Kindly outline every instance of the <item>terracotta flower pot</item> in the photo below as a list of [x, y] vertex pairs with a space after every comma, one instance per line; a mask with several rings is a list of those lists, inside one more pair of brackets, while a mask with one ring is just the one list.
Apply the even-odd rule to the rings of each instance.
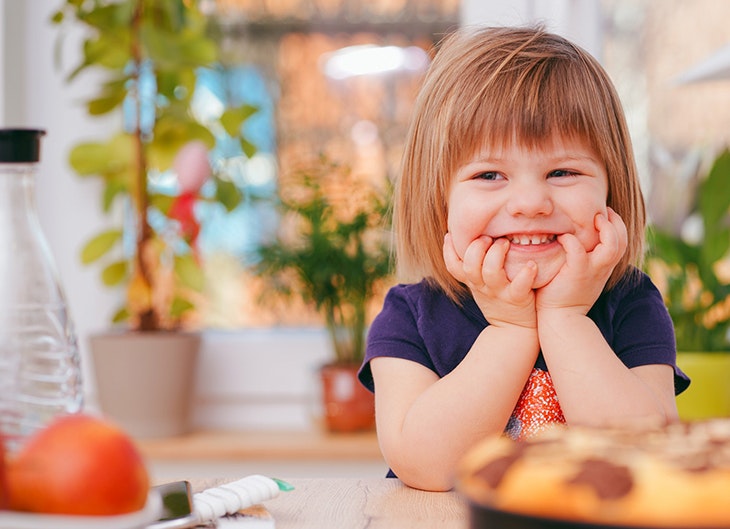
[[320, 373], [322, 384], [322, 389], [325, 424], [328, 430], [334, 432], [351, 432], [374, 429], [375, 424], [374, 395], [361, 385], [357, 378], [358, 365], [348, 365], [330, 364], [322, 367]]

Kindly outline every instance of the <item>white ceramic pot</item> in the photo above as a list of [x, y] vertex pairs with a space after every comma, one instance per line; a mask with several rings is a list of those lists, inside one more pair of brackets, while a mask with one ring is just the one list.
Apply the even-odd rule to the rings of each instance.
[[201, 335], [192, 333], [159, 331], [161, 332], [118, 332], [90, 335], [90, 345], [96, 382], [98, 402], [103, 414], [114, 420], [131, 435], [138, 438], [166, 437], [182, 435], [189, 431], [190, 412], [194, 390], [194, 379], [201, 343]]

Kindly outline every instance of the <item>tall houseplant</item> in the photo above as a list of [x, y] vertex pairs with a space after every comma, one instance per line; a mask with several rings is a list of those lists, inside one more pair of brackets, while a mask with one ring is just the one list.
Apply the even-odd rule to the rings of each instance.
[[[373, 425], [372, 395], [359, 385], [354, 376], [363, 359], [369, 305], [392, 272], [387, 225], [387, 194], [353, 176], [348, 167], [335, 164], [324, 157], [293, 171], [280, 185], [280, 207], [282, 222], [277, 235], [261, 246], [256, 270], [276, 292], [288, 297], [295, 296], [312, 306], [323, 318], [334, 353], [333, 361], [322, 369], [324, 398], [328, 399], [328, 389], [339, 390], [340, 403], [332, 404], [324, 402], [325, 416], [329, 430], [344, 431], [368, 428]], [[360, 418], [357, 410], [348, 410], [344, 406], [358, 396], [365, 397], [365, 403], [360, 405], [364, 415]]]
[[[194, 363], [201, 337], [193, 333], [169, 332], [183, 329], [186, 315], [190, 313], [204, 285], [196, 239], [200, 228], [195, 206], [204, 201], [231, 210], [241, 201], [241, 193], [225, 174], [212, 169], [208, 156], [219, 135], [238, 140], [245, 155], [251, 156], [256, 149], [241, 134], [243, 123], [256, 110], [244, 104], [224, 109], [216, 119], [203, 121], [193, 112], [197, 70], [220, 67], [220, 51], [197, 0], [64, 0], [53, 17], [53, 23], [79, 25], [85, 29], [80, 64], [67, 76], [70, 83], [87, 70], [102, 72], [97, 92], [85, 105], [90, 116], [118, 113], [124, 126], [106, 139], [79, 143], [70, 151], [70, 165], [81, 177], [97, 177], [104, 183], [100, 204], [104, 212], [118, 215], [120, 207], [131, 211], [131, 222], [118, 224], [92, 237], [82, 250], [82, 262], [100, 264], [103, 284], [127, 289], [123, 305], [112, 319], [134, 333], [125, 333], [120, 344], [116, 334], [91, 337], [101, 406], [105, 407], [102, 389], [122, 390], [127, 383], [136, 391], [127, 401], [138, 400], [141, 410], [161, 403], [161, 396], [143, 397], [140, 390], [144, 376], [157, 391], [171, 378], [170, 371], [156, 380], [151, 366], [139, 367], [140, 362], [157, 359], [161, 370], [184, 363], [181, 355], [160, 358], [161, 340], [189, 341], [190, 361]], [[184, 426], [166, 425], [170, 419], [163, 410], [144, 424], [127, 426], [133, 434], [148, 429], [151, 435], [171, 435]], [[169, 400], [188, 401], [192, 382], [192, 367], [181, 376], [182, 387]], [[114, 356], [114, 362], [105, 369], [95, 347], [110, 342], [120, 355], [104, 352], [105, 360]], [[178, 184], [165, 191], [153, 183], [163, 175], [174, 176]], [[131, 368], [130, 381], [120, 374]], [[142, 351], [149, 345], [154, 353]]]
[[[688, 237], [652, 226], [649, 233], [648, 271], [657, 280], [674, 323], [680, 367], [693, 379], [692, 386], [677, 400], [681, 415], [688, 419], [717, 415], [730, 415], [730, 274], [728, 270], [730, 252], [730, 151], [724, 150], [714, 160], [707, 174], [699, 180], [688, 219], [698, 230], [693, 236]], [[705, 397], [703, 389], [708, 389], [709, 394]]]

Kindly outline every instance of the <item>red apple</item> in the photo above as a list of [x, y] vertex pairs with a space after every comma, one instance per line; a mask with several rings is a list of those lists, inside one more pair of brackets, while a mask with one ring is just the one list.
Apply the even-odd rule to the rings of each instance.
[[2, 436], [0, 436], [0, 510], [8, 508], [8, 493], [6, 476], [5, 461], [5, 453], [4, 444]]
[[98, 515], [108, 515], [128, 513], [142, 509], [146, 503], [149, 487], [149, 478], [144, 461], [132, 439], [122, 430], [106, 420], [85, 414], [78, 414], [60, 417], [30, 438], [17, 455], [7, 461], [7, 481], [9, 492], [10, 509], [40, 513]]

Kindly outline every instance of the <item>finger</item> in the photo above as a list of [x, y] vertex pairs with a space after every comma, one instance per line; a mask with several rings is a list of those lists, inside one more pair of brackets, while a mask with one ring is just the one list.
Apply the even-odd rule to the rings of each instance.
[[455, 249], [452, 236], [448, 233], [444, 236], [443, 255], [447, 271], [456, 279], [464, 283], [465, 279], [463, 272], [463, 264]]
[[487, 252], [482, 264], [481, 273], [483, 280], [486, 284], [490, 284], [503, 283], [507, 281], [507, 277], [504, 268], [507, 254], [510, 247], [509, 241], [500, 238], [492, 242], [491, 246]]
[[471, 282], [475, 284], [483, 284], [482, 271], [484, 260], [488, 250], [492, 245], [492, 240], [488, 237], [480, 237], [471, 242], [464, 253], [463, 262], [463, 268], [464, 272]]
[[575, 235], [569, 233], [565, 233], [558, 236], [558, 241], [565, 251], [567, 260], [586, 254], [586, 251], [583, 245]]
[[597, 215], [595, 223], [599, 236], [599, 243], [593, 251], [593, 256], [597, 263], [614, 264], [624, 255], [628, 242], [627, 230], [622, 220], [613, 210], [609, 210], [608, 216], [601, 214]]
[[538, 267], [535, 261], [528, 261], [522, 269], [516, 274], [511, 283], [510, 290], [519, 300], [525, 296], [524, 295], [532, 291], [532, 286], [537, 276]]
[[616, 230], [618, 237], [618, 245], [621, 250], [622, 255], [628, 245], [628, 232], [625, 224], [623, 220], [610, 206], [607, 210], [608, 215], [607, 220], [613, 225]]
[[597, 214], [595, 220], [595, 226], [598, 232], [599, 238], [599, 243], [593, 251], [595, 257], [601, 260], [610, 259], [614, 255], [615, 250], [618, 246], [619, 236], [613, 225], [611, 223], [606, 215], [602, 214]]

